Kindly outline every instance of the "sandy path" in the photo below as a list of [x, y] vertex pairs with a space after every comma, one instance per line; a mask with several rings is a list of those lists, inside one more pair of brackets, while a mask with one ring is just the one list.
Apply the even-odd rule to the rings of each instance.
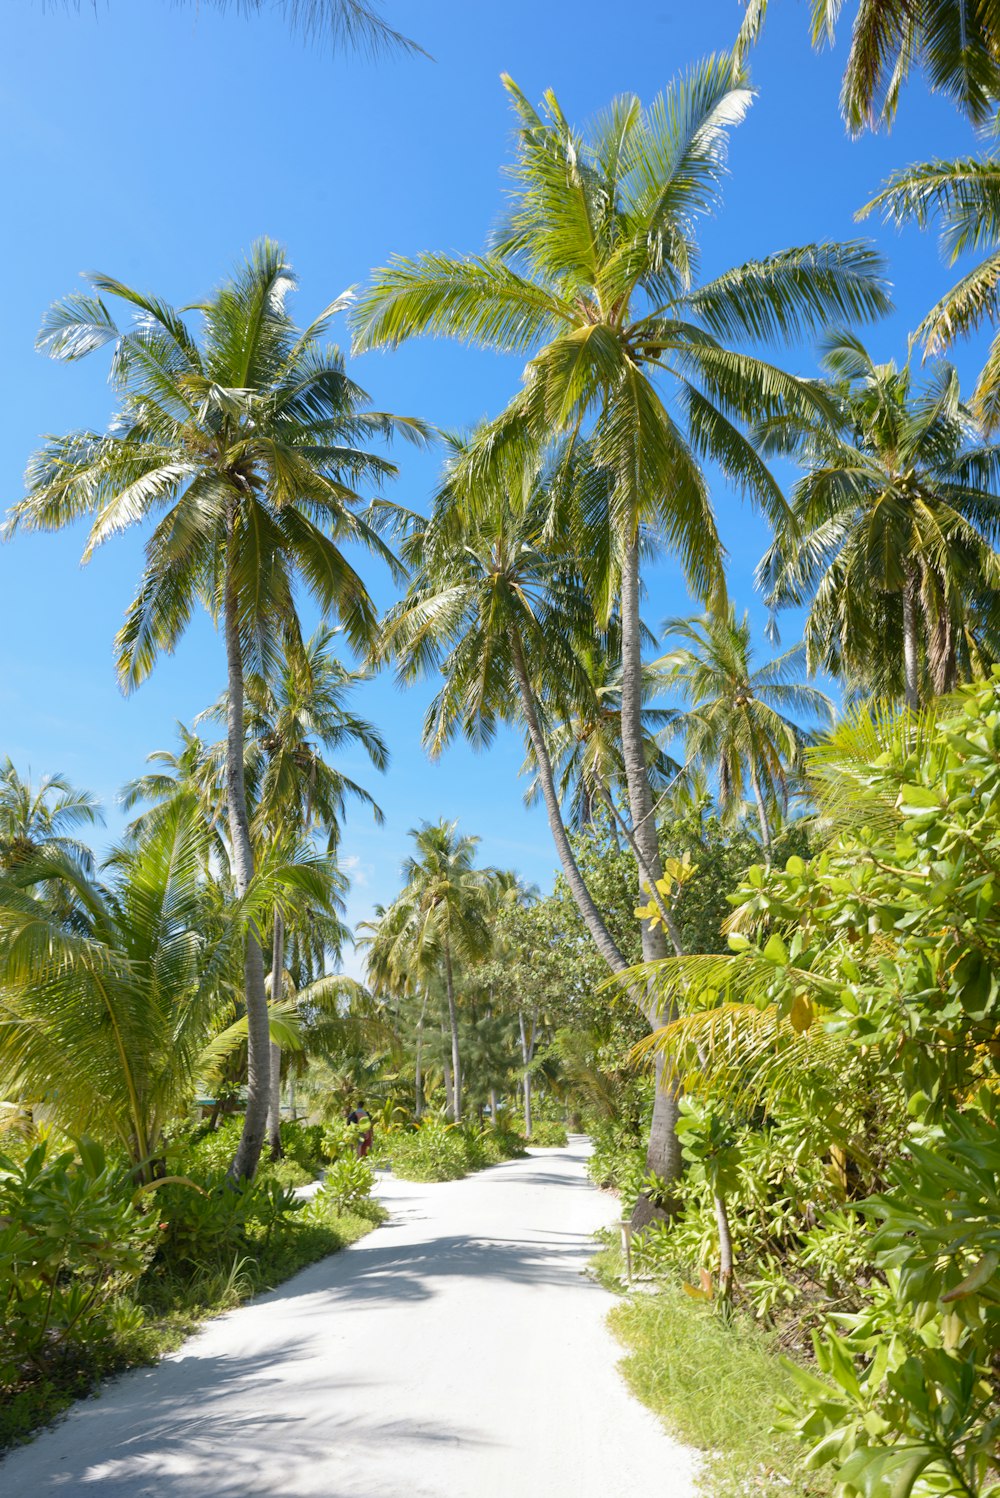
[[585, 1142], [574, 1138], [568, 1150], [547, 1150], [455, 1183], [425, 1187], [385, 1179], [381, 1192], [393, 1219], [351, 1249], [317, 1264], [252, 1304], [215, 1320], [155, 1368], [131, 1372], [73, 1410], [62, 1423], [0, 1463], [0, 1492], [7, 1498], [54, 1494], [119, 1498], [251, 1498], [600, 1498], [630, 1491], [655, 1493], [658, 1498], [693, 1498], [693, 1458], [664, 1435], [655, 1419], [628, 1395], [614, 1367], [619, 1350], [603, 1324], [612, 1297], [583, 1276], [595, 1230], [616, 1217], [616, 1202], [591, 1188], [584, 1173]]

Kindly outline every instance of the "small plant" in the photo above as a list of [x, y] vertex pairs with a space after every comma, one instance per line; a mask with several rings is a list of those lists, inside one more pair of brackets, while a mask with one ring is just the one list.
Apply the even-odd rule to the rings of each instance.
[[351, 1213], [364, 1216], [366, 1208], [371, 1204], [375, 1178], [373, 1169], [365, 1159], [344, 1155], [327, 1168], [321, 1193], [334, 1203], [338, 1214]]

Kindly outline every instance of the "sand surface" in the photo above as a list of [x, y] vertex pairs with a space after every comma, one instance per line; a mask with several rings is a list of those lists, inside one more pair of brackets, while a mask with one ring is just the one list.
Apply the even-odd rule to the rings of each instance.
[[251, 1304], [211, 1321], [173, 1356], [110, 1383], [99, 1397], [79, 1403], [61, 1423], [0, 1462], [2, 1498], [92, 1494], [100, 1498], [410, 1498], [604, 1498], [635, 1491], [667, 1498], [694, 1498], [694, 1455], [670, 1440], [651, 1414], [630, 1397], [615, 1367], [621, 1352], [603, 1323], [613, 1298], [585, 1275], [594, 1230], [617, 1219], [617, 1202], [592, 1188], [585, 1174], [586, 1141], [575, 1136], [566, 1150], [533, 1150], [529, 1157], [444, 1185], [419, 1185], [383, 1178], [378, 1189], [392, 1220], [348, 1250], [315, 1265]]

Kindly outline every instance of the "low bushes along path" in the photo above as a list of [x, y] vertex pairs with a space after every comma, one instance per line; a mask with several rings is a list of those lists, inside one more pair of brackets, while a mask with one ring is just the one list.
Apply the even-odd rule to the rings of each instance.
[[617, 1218], [617, 1202], [593, 1189], [585, 1174], [586, 1141], [574, 1137], [568, 1149], [547, 1149], [454, 1183], [420, 1186], [386, 1178], [379, 1188], [392, 1220], [354, 1246], [308, 1269], [250, 1305], [216, 1319], [155, 1368], [132, 1371], [74, 1409], [60, 1424], [0, 1462], [0, 1491], [12, 1498], [52, 1494], [126, 1498], [465, 1498], [607, 1498], [624, 1492], [651, 1492], [659, 1498], [692, 1498], [694, 1457], [665, 1436], [654, 1417], [629, 1396], [615, 1369], [618, 1348], [603, 1324], [612, 1297], [584, 1275], [595, 1230]]

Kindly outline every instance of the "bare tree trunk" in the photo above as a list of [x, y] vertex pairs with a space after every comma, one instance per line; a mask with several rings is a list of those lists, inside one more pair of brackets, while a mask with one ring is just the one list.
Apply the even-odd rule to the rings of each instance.
[[528, 673], [520, 637], [515, 631], [512, 636], [513, 655], [525, 721], [535, 757], [549, 824], [564, 873], [578, 909], [601, 955], [611, 970], [617, 972], [623, 971], [628, 965], [608, 929], [592, 897], [575, 860], [563, 820], [553, 776], [551, 762], [539, 717], [537, 704]]
[[724, 1197], [717, 1193], [714, 1198], [714, 1205], [719, 1237], [720, 1261], [719, 1296], [724, 1301], [728, 1301], [732, 1295], [734, 1266], [733, 1247], [727, 1206]]
[[524, 1012], [518, 1009], [518, 1019], [523, 1069], [523, 1104], [525, 1131], [526, 1137], [530, 1138], [532, 1131], [532, 1121], [531, 1104], [532, 1096], [530, 1067], [534, 1055], [538, 1013], [534, 1011], [529, 1032], [526, 1026]]
[[462, 1083], [457, 1010], [454, 987], [452, 962], [449, 941], [445, 941], [445, 951], [446, 984], [451, 1042], [451, 1049], [453, 1080], [453, 1104], [452, 1115], [455, 1122], [460, 1122], [462, 1114]]
[[754, 793], [760, 828], [766, 869], [771, 867], [773, 848], [771, 830], [756, 764], [751, 758], [750, 768], [751, 782]]
[[906, 706], [913, 712], [919, 711], [919, 675], [916, 608], [916, 575], [911, 564], [907, 569], [907, 576], [902, 595], [905, 696]]
[[427, 994], [425, 990], [417, 1028], [415, 1067], [415, 1116], [417, 1120], [421, 1119], [423, 1108], [423, 1084], [422, 1061], [423, 1028], [427, 999]]
[[496, 1127], [498, 1116], [498, 1100], [497, 1093], [495, 1088], [490, 1088], [489, 1095], [492, 1127]]
[[[638, 535], [629, 542], [623, 564], [621, 590], [622, 666], [621, 724], [622, 744], [631, 813], [631, 829], [652, 886], [663, 876], [651, 788], [646, 764], [642, 719], [642, 679], [639, 560]], [[669, 1080], [664, 1056], [658, 1051], [655, 1070], [656, 1087], [646, 1167], [669, 1187], [681, 1177], [683, 1163], [676, 1131], [679, 1091], [676, 1081]], [[666, 933], [650, 921], [642, 922], [642, 955], [647, 963], [667, 957]], [[649, 988], [645, 1012], [650, 1028], [658, 1028], [674, 1019], [674, 1005], [661, 1009], [656, 993]], [[645, 1193], [637, 1201], [632, 1217], [633, 1227], [641, 1228], [661, 1214]]]
[[[244, 687], [236, 586], [233, 577], [233, 524], [231, 515], [228, 534], [224, 604], [224, 626], [228, 676], [226, 778], [229, 828], [237, 893], [245, 896], [255, 872], [247, 805], [244, 769]], [[247, 1107], [241, 1137], [228, 1173], [233, 1182], [251, 1179], [256, 1171], [265, 1135], [270, 1091], [270, 1037], [262, 952], [256, 925], [249, 923], [245, 946], [245, 998], [248, 1027]]]
[[453, 1118], [454, 1114], [454, 1093], [451, 1066], [449, 1062], [445, 1061], [443, 1065], [443, 1071], [446, 1105], [446, 1114], [449, 1118]]
[[[270, 1098], [268, 1118], [268, 1134], [270, 1157], [274, 1162], [283, 1156], [280, 1131], [281, 1071], [281, 1048], [273, 1039], [270, 1044]], [[271, 1004], [275, 1004], [282, 998], [284, 965], [284, 927], [282, 914], [276, 906], [273, 912], [273, 931], [271, 985]]]

